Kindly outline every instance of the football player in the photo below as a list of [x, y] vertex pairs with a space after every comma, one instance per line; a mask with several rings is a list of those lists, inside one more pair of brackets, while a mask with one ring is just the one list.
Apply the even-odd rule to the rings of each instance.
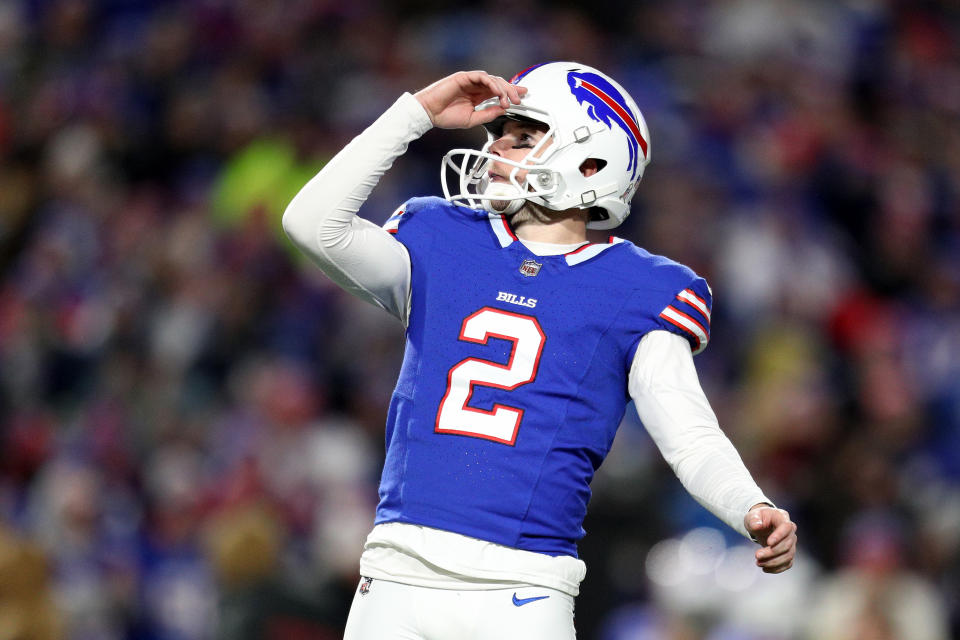
[[[648, 128], [634, 101], [621, 86], [598, 70], [577, 63], [555, 62], [530, 67], [509, 81], [480, 71], [455, 73], [412, 95], [406, 94], [345, 148], [297, 194], [283, 215], [287, 235], [340, 286], [396, 316], [406, 327], [406, 353], [387, 415], [385, 460], [374, 527], [361, 555], [361, 580], [346, 628], [347, 640], [527, 637], [534, 640], [574, 638], [573, 609], [586, 565], [576, 556], [593, 475], [605, 458], [631, 397], [646, 429], [687, 490], [712, 513], [759, 544], [756, 564], [771, 574], [789, 569], [795, 555], [795, 524], [761, 492], [721, 429], [700, 387], [692, 359], [709, 341], [712, 294], [706, 282], [686, 267], [612, 235], [595, 236], [622, 223], [651, 156]], [[380, 227], [356, 215], [381, 176], [411, 143], [433, 127], [463, 128], [484, 125], [489, 138], [483, 149], [454, 149], [442, 159], [443, 197], [412, 198]]]

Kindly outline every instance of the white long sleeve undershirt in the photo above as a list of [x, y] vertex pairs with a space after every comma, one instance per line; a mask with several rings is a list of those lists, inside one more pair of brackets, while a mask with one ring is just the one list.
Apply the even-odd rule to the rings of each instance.
[[[385, 171], [405, 152], [408, 145], [432, 127], [430, 119], [416, 98], [406, 93], [375, 122], [334, 157], [294, 198], [283, 215], [283, 228], [292, 241], [341, 287], [406, 321], [410, 289], [410, 261], [406, 248], [384, 229], [356, 215]], [[688, 492], [708, 510], [746, 537], [743, 518], [751, 505], [770, 501], [759, 489], [728, 438], [723, 433], [699, 383], [687, 340], [666, 331], [651, 331], [640, 342], [629, 373], [628, 388], [640, 418], [661, 453]], [[423, 532], [403, 531], [407, 525], [378, 525], [367, 544], [365, 574], [396, 575], [396, 569], [410, 573], [409, 556], [431, 557], [431, 563], [415, 564], [419, 567], [436, 564], [437, 537], [422, 538]], [[469, 553], [470, 538], [437, 532], [456, 551], [444, 557], [458, 558], [456, 569], [445, 570], [443, 576], [472, 577], [497, 575], [496, 567], [491, 568], [489, 542]], [[530, 566], [533, 574], [544, 571], [539, 558], [523, 559], [528, 552], [507, 549], [503, 576], [515, 576], [518, 566]], [[547, 570], [563, 577], [530, 581], [566, 591], [579, 570], [568, 563], [562, 570]], [[541, 255], [570, 249], [528, 242], [529, 249]], [[435, 585], [437, 575], [421, 581]], [[407, 578], [416, 583], [419, 569]], [[397, 541], [391, 552], [388, 542], [391, 537]], [[384, 526], [392, 533], [384, 538]]]
[[346, 146], [313, 178], [296, 195], [285, 210], [282, 221], [284, 230], [293, 243], [319, 266], [323, 272], [344, 289], [385, 309], [405, 322], [410, 288], [410, 261], [406, 248], [384, 229], [356, 215], [382, 176], [406, 150], [408, 144], [433, 127], [423, 107], [407, 92], [375, 122]]

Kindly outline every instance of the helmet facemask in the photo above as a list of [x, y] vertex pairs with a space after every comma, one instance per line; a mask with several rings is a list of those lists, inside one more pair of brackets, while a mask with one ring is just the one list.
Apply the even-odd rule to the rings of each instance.
[[[510, 114], [485, 125], [488, 140], [481, 149], [453, 149], [444, 156], [441, 169], [441, 181], [445, 198], [449, 201], [476, 209], [483, 209], [502, 215], [510, 215], [521, 209], [525, 202], [530, 201], [549, 207], [548, 199], [562, 188], [560, 177], [548, 164], [556, 145], [556, 129], [551, 123], [549, 115], [541, 111], [516, 105], [510, 108]], [[535, 123], [548, 128], [520, 162], [490, 152], [490, 148], [502, 134], [502, 122], [508, 119]], [[491, 181], [489, 171], [493, 163], [510, 167], [506, 183]], [[458, 193], [451, 195], [448, 183], [448, 169], [456, 174], [459, 188]], [[497, 98], [477, 106], [478, 110], [497, 103]]]

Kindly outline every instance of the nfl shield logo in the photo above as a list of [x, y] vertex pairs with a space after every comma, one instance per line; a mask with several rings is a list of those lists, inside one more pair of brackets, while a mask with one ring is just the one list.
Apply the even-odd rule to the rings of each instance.
[[526, 276], [532, 277], [538, 275], [541, 268], [542, 264], [530, 259], [524, 260], [519, 269], [520, 273]]

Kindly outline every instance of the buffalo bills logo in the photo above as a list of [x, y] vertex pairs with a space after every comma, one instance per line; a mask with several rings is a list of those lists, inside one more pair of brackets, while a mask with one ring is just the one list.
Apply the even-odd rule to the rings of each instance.
[[571, 92], [580, 104], [588, 103], [587, 115], [592, 119], [611, 128], [615, 125], [619, 127], [626, 133], [629, 145], [629, 160], [628, 169], [632, 171], [632, 177], [636, 177], [639, 159], [638, 150], [642, 150], [645, 158], [647, 151], [647, 143], [642, 134], [639, 125], [622, 93], [608, 81], [598, 74], [586, 72], [571, 71], [566, 75]]

